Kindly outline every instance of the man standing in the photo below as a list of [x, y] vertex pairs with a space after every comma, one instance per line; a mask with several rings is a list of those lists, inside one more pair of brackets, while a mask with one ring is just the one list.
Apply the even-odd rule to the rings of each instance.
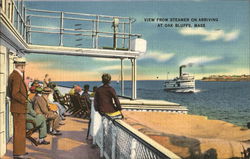
[[15, 67], [14, 71], [10, 74], [8, 81], [8, 95], [11, 99], [11, 105], [10, 110], [13, 116], [14, 133], [13, 136], [13, 154], [14, 158], [26, 158], [27, 153], [26, 152], [26, 122], [27, 104], [27, 100], [28, 94], [26, 86], [24, 82], [24, 74], [26, 61], [25, 58], [21, 58], [17, 57], [14, 60]]

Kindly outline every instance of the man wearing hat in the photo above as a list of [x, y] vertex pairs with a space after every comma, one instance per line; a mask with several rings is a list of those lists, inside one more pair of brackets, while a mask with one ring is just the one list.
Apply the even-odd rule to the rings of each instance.
[[50, 123], [50, 133], [53, 135], [61, 135], [61, 134], [58, 130], [60, 122], [60, 118], [59, 115], [54, 112], [49, 110], [48, 107], [48, 97], [51, 92], [52, 92], [50, 88], [49, 87], [45, 87], [42, 92], [42, 96], [36, 96], [35, 98], [34, 105], [34, 109], [37, 114], [42, 114]]
[[10, 110], [13, 116], [14, 133], [13, 134], [13, 154], [14, 158], [27, 158], [26, 155], [27, 155], [26, 150], [26, 122], [27, 104], [27, 100], [28, 94], [26, 86], [24, 82], [24, 74], [26, 61], [25, 58], [21, 58], [17, 57], [14, 60], [15, 67], [14, 71], [10, 74], [8, 81], [8, 96], [10, 97], [11, 101], [11, 105]]
[[[47, 135], [47, 130], [46, 119], [43, 114], [38, 114], [34, 111], [33, 106], [34, 101], [33, 99], [35, 95], [36, 91], [35, 85], [34, 87], [33, 85], [30, 89], [29, 99], [27, 106], [27, 117], [26, 115], [27, 120], [32, 120], [35, 124], [37, 128], [38, 126], [39, 134], [39, 138], [37, 142], [39, 143], [37, 144], [44, 144], [46, 145], [51, 143], [47, 141], [46, 142], [45, 138]], [[34, 126], [30, 123], [26, 123], [27, 129], [32, 129], [33, 127]]]

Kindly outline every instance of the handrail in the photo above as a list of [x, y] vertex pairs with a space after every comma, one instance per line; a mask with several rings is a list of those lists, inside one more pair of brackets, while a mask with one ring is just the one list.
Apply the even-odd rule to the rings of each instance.
[[[75, 12], [54, 11], [39, 9], [25, 8], [23, 0], [19, 2], [12, 0], [7, 5], [5, 2], [5, 13], [12, 24], [26, 42], [27, 44], [44, 45], [50, 45], [44, 41], [39, 39], [49, 36], [45, 34], [54, 34], [52, 38], [55, 38], [53, 45], [58, 46], [66, 46], [83, 48], [83, 47], [87, 48], [104, 49], [102, 48], [117, 50], [117, 48], [123, 48], [127, 50], [127, 51], [131, 51], [131, 40], [135, 38], [139, 38], [143, 35], [132, 33], [132, 25], [136, 20], [130, 17], [125, 17], [105, 15], [79, 13]], [[41, 24], [39, 18], [46, 18], [52, 22], [53, 22], [53, 26], [46, 26], [46, 24]], [[76, 39], [76, 36], [80, 36], [85, 37], [82, 41]], [[65, 40], [69, 44], [64, 44]], [[76, 23], [76, 24], [72, 26], [70, 25]], [[35, 34], [38, 36], [33, 36]]]
[[[168, 159], [172, 158], [177, 159], [181, 158], [158, 143], [137, 130], [124, 122], [125, 121], [119, 120], [115, 120], [110, 117], [106, 115], [100, 116], [100, 114], [94, 110], [93, 102], [92, 101], [91, 110], [91, 120], [90, 133], [93, 138], [93, 144], [97, 144], [100, 149], [100, 156], [108, 159], [123, 158], [129, 158], [134, 159], [139, 158], [162, 159]], [[142, 150], [145, 153], [141, 153]]]
[[[98, 16], [100, 17], [109, 18], [118, 17], [120, 19], [130, 19], [130, 18], [131, 17], [123, 17], [115, 16], [96, 14], [88, 14], [84, 13], [70, 12], [63, 12], [66, 14], [77, 15], [90, 16], [94, 17]], [[27, 8], [27, 10], [37, 12], [52, 13], [61, 13], [61, 11], [53, 11], [49, 10], [35, 9]], [[131, 18], [132, 19], [133, 19], [135, 18]]]
[[158, 156], [159, 155], [162, 159], [166, 158], [170, 158], [168, 157], [160, 151], [158, 150], [153, 146], [144, 140], [136, 134], [134, 133], [129, 129], [123, 125], [119, 122], [115, 120], [114, 120], [109, 116], [105, 114], [103, 116], [107, 118], [107, 119], [112, 121], [114, 125], [120, 128], [124, 131], [126, 132], [140, 142], [144, 144], [143, 145], [147, 147], [153, 151], [155, 154], [156, 152]]

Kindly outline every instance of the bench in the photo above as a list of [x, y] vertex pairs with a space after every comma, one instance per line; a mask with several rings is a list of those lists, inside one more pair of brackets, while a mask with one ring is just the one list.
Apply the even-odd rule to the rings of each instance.
[[36, 132], [39, 128], [40, 127], [36, 127], [36, 125], [34, 121], [32, 120], [26, 120], [26, 124], [29, 123], [31, 123], [33, 126], [33, 128], [28, 130], [26, 130], [26, 138], [32, 142], [35, 146], [38, 146], [38, 144], [36, 140], [32, 137], [32, 134]]

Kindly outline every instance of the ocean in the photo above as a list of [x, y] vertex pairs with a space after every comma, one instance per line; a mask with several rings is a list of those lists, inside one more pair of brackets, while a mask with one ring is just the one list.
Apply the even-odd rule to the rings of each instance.
[[[246, 126], [247, 123], [250, 122], [250, 82], [212, 82], [196, 81], [196, 93], [176, 93], [164, 91], [164, 80], [153, 80], [151, 81], [137, 81], [137, 98], [149, 99], [162, 100], [178, 103], [185, 106], [189, 109], [189, 114], [203, 115], [208, 117], [210, 119], [214, 119], [223, 120], [235, 124], [239, 126]], [[79, 84], [82, 88], [84, 84], [90, 84], [90, 90], [92, 90], [93, 86], [100, 86], [102, 82], [98, 81], [88, 81], [70, 82], [55, 82], [62, 86], [71, 87], [75, 84]], [[131, 81], [125, 81], [125, 96], [131, 96]], [[120, 94], [120, 84], [115, 81], [112, 81], [111, 84], [115, 89], [118, 95]]]

